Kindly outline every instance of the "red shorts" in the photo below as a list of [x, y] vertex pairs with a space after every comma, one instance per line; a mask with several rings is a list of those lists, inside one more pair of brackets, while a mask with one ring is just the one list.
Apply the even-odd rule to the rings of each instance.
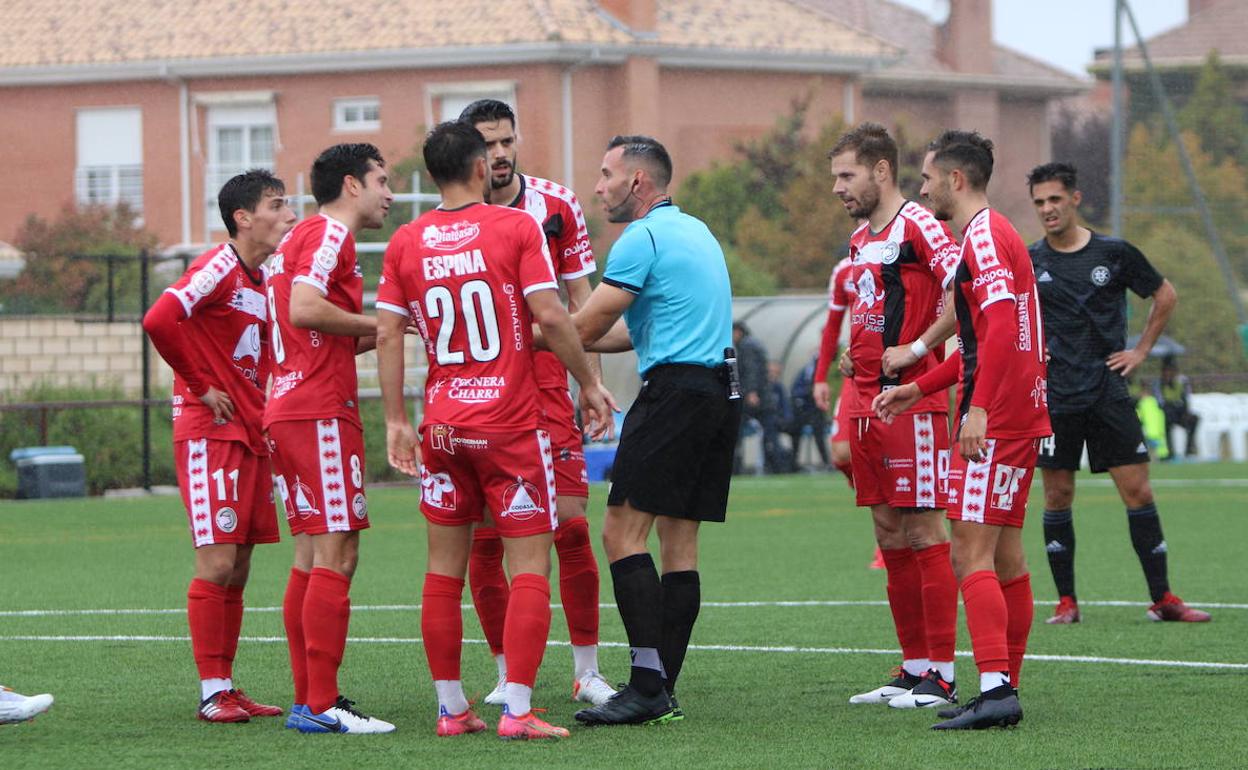
[[955, 450], [951, 459], [948, 477], [948, 519], [1021, 528], [1024, 522], [1026, 506], [1039, 450], [1040, 438], [1017, 439], [988, 439], [986, 457], [983, 462], [967, 462]]
[[843, 386], [843, 390], [834, 407], [833, 428], [831, 442], [850, 442], [855, 420], [848, 415], [853, 405], [854, 397], [850, 390], [853, 386], [852, 382], [847, 380]]
[[502, 433], [481, 432], [444, 424], [422, 425], [421, 511], [431, 523], [446, 526], [463, 526], [482, 521], [485, 507], [491, 511], [494, 525], [501, 537], [523, 537], [552, 532], [558, 527], [554, 506], [555, 484], [549, 435], [543, 430]]
[[944, 508], [945, 500], [938, 482], [943, 453], [947, 455], [949, 446], [947, 417], [940, 413], [901, 414], [889, 425], [874, 417], [854, 418], [854, 429], [850, 435], [851, 457], [858, 506], [868, 506], [886, 503], [896, 508]]
[[556, 495], [587, 498], [589, 494], [587, 471], [583, 449], [582, 434], [575, 421], [575, 410], [568, 389], [544, 388], [539, 390], [540, 427], [549, 434], [554, 463]]
[[199, 439], [174, 441], [174, 461], [178, 483], [187, 512], [195, 548], [216, 544], [245, 544], [274, 543], [280, 540], [273, 498], [273, 481], [268, 457], [257, 455], [241, 441]]
[[322, 534], [366, 529], [370, 526], [364, 487], [364, 443], [361, 429], [352, 423], [337, 419], [283, 421], [272, 424], [268, 430], [277, 490], [284, 503], [286, 518], [292, 534]]

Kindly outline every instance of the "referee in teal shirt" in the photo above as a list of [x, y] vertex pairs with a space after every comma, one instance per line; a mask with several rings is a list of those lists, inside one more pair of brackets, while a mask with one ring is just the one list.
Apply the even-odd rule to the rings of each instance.
[[[700, 583], [697, 568], [697, 536], [701, 521], [724, 522], [741, 405], [732, 364], [725, 362], [731, 352], [732, 296], [723, 251], [704, 223], [678, 210], [666, 192], [672, 176], [671, 156], [657, 140], [644, 136], [617, 136], [608, 145], [596, 190], [610, 222], [629, 223], [612, 248], [603, 279], [575, 319], [585, 345], [601, 352], [637, 351], [643, 385], [624, 422], [613, 470], [603, 534], [617, 604], [630, 642], [632, 665], [629, 684], [604, 705], [577, 712], [576, 720], [589, 725], [631, 724], [672, 721], [684, 718], [673, 693], [700, 607]], [[652, 527], [657, 528], [661, 554], [662, 579], [646, 544]]]

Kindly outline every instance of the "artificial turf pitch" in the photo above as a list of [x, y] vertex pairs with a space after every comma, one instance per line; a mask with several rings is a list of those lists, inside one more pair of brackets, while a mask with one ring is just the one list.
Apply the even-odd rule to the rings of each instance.
[[[704, 605], [678, 690], [687, 720], [660, 727], [573, 729], [570, 740], [516, 745], [486, 734], [435, 739], [436, 705], [419, 638], [419, 601], [425, 546], [414, 488], [375, 489], [369, 494], [373, 528], [363, 534], [348, 647], [340, 679], [342, 691], [364, 711], [397, 724], [396, 734], [377, 736], [300, 735], [283, 729], [281, 719], [259, 719], [245, 725], [210, 725], [195, 720], [198, 689], [183, 612], [193, 556], [178, 497], [0, 503], [0, 681], [23, 693], [53, 692], [57, 705], [30, 724], [0, 728], [0, 756], [5, 767], [487, 767], [834, 767], [1183, 768], [1248, 767], [1248, 725], [1241, 702], [1248, 680], [1248, 577], [1241, 565], [1248, 540], [1248, 481], [1243, 464], [1153, 466], [1175, 593], [1215, 614], [1209, 624], [1161, 624], [1145, 619], [1148, 595], [1128, 535], [1123, 507], [1107, 480], [1081, 475], [1074, 511], [1082, 624], [1060, 628], [1043, 624], [1055, 598], [1042, 546], [1040, 486], [1033, 487], [1025, 537], [1039, 606], [1022, 683], [1023, 721], [1016, 730], [933, 734], [934, 712], [847, 705], [848, 696], [884, 683], [898, 658], [881, 573], [866, 570], [872, 547], [869, 514], [855, 508], [841, 477], [820, 475], [736, 479], [727, 524], [703, 527], [701, 569]], [[259, 701], [289, 706], [291, 691], [279, 608], [290, 561], [290, 539], [256, 550], [234, 680]], [[572, 727], [571, 660], [563, 614], [555, 609], [549, 647], [533, 698], [550, 722]], [[464, 680], [470, 697], [484, 695], [494, 685], [494, 667], [471, 609], [465, 611]], [[602, 669], [613, 682], [628, 675], [623, 631], [614, 606], [602, 608]], [[958, 678], [964, 700], [976, 693], [977, 677], [970, 657], [958, 657]], [[590, 525], [599, 532], [605, 489], [592, 491]], [[600, 555], [603, 603], [613, 602], [608, 570]], [[497, 709], [481, 704], [477, 710], [492, 726]], [[971, 649], [961, 620], [958, 651]]]

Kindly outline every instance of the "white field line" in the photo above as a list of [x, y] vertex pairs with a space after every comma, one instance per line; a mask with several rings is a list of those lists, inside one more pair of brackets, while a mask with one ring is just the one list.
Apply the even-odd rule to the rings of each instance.
[[[1028, 654], [1025, 659], [1032, 661], [1125, 665], [1134, 666], [1248, 670], [1248, 663], [1102, 657], [1095, 656]], [[714, 644], [691, 644], [690, 650], [774, 654], [805, 654], [828, 655], [863, 654], [897, 656], [901, 652], [895, 649]], [[67, 642], [190, 642], [190, 636], [124, 635], [14, 635], [0, 637], [0, 641]], [[386, 644], [413, 645], [423, 643], [420, 637], [351, 637], [348, 642], [354, 644]], [[239, 641], [259, 643], [286, 643], [285, 637], [269, 636], [243, 637]], [[599, 647], [624, 648], [628, 644], [621, 642], [600, 642]], [[463, 639], [464, 644], [485, 645], [485, 639]], [[547, 646], [566, 647], [570, 642], [548, 641]], [[971, 651], [957, 651], [956, 656], [967, 658], [974, 657]]]
[[[41, 609], [0, 611], [0, 617], [108, 616], [155, 615], [185, 615], [186, 608], [119, 608], [115, 609]], [[770, 600], [766, 601], [707, 601], [701, 603], [701, 608], [831, 607], [881, 607], [889, 604], [884, 600]], [[397, 605], [352, 605], [352, 612], [397, 612], [420, 611], [421, 604]], [[1081, 600], [1079, 605], [1094, 607], [1131, 607], [1146, 608], [1152, 605], [1148, 602], [1113, 600]], [[1216, 609], [1248, 610], [1248, 603], [1188, 602], [1189, 606]], [[266, 607], [245, 607], [247, 613], [281, 613], [283, 608], [279, 606]], [[1052, 600], [1035, 600], [1035, 606], [1048, 606], [1052, 604]], [[613, 603], [602, 603], [598, 606], [603, 609], [614, 609], [617, 605]], [[461, 610], [473, 610], [473, 604], [461, 604]], [[562, 610], [562, 604], [553, 603], [551, 609]]]

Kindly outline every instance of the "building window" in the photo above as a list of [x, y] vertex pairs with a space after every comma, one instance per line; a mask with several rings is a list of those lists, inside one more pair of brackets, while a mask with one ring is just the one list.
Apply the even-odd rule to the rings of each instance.
[[75, 196], [79, 204], [114, 206], [124, 203], [140, 214], [143, 209], [142, 122], [140, 108], [118, 108], [82, 109], [77, 112], [77, 162], [75, 172]]
[[273, 104], [259, 106], [214, 106], [209, 108], [207, 117], [208, 133], [208, 161], [205, 174], [206, 230], [211, 231], [225, 230], [217, 209], [217, 195], [221, 187], [232, 177], [252, 168], [275, 170], [276, 116]]
[[479, 81], [462, 83], [432, 84], [427, 88], [427, 113], [436, 117], [436, 122], [440, 122], [457, 119], [464, 108], [476, 100], [489, 98], [502, 101], [515, 108], [516, 102], [516, 90], [514, 81]]
[[380, 129], [380, 100], [376, 97], [357, 97], [359, 98], [339, 99], [334, 101], [334, 131], [376, 131]]

